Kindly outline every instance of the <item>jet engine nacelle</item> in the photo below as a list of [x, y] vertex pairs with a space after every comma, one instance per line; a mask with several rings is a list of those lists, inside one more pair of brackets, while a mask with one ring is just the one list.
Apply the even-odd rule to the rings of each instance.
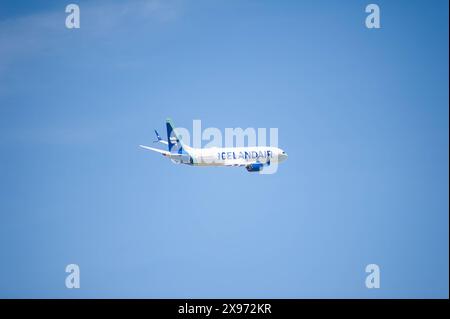
[[183, 163], [184, 164], [193, 164], [193, 160], [191, 156], [187, 154], [183, 154], [183, 155], [175, 157], [172, 157], [171, 159], [173, 163], [179, 164]]
[[264, 165], [263, 163], [253, 163], [255, 164], [250, 164], [246, 166], [247, 171], [252, 172], [258, 172], [262, 170]]

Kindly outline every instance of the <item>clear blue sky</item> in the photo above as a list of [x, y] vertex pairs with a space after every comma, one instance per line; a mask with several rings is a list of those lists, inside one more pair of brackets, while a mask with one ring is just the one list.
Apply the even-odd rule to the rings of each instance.
[[[64, 27], [66, 1], [0, 1], [0, 297], [162, 297], [347, 298], [449, 297], [449, 278], [449, 100], [448, 1], [379, 1], [382, 29], [369, 31], [364, 25], [366, 1], [130, 1], [78, 1], [81, 11], [81, 29], [69, 30]], [[191, 128], [193, 119], [201, 119], [204, 127], [278, 127], [280, 145], [290, 156], [274, 175], [248, 174], [244, 168], [203, 168], [174, 165], [164, 158], [136, 147], [153, 141], [153, 127], [164, 132], [164, 119], [172, 116], [176, 125]], [[76, 262], [81, 267], [81, 289], [65, 289], [65, 265]], [[376, 262], [381, 267], [381, 289], [365, 288], [365, 265]]]

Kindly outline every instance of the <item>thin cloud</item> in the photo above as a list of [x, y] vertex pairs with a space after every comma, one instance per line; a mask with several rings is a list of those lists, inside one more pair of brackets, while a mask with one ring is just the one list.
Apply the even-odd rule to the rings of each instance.
[[[4, 76], [10, 66], [15, 62], [39, 52], [69, 43], [72, 38], [66, 34], [74, 30], [66, 30], [65, 23], [66, 14], [63, 6], [61, 10], [44, 12], [7, 19], [0, 21], [0, 78]], [[161, 23], [169, 23], [177, 18], [181, 11], [181, 1], [144, 0], [128, 3], [111, 2], [106, 4], [80, 4], [81, 20], [81, 29], [84, 36], [91, 40], [107, 36], [112, 32], [117, 32], [131, 24], [134, 26], [140, 23], [144, 24], [149, 21]]]

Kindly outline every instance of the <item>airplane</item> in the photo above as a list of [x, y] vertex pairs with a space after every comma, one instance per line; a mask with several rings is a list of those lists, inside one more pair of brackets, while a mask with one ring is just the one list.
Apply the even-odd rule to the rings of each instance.
[[166, 120], [167, 136], [167, 141], [162, 139], [156, 129], [154, 130], [157, 140], [153, 142], [168, 145], [168, 151], [143, 145], [138, 145], [145, 149], [157, 152], [170, 159], [177, 164], [185, 164], [195, 166], [210, 166], [245, 167], [248, 172], [261, 172], [265, 166], [269, 166], [273, 163], [280, 163], [286, 160], [288, 156], [286, 152], [279, 148], [275, 147], [260, 146], [256, 147], [236, 147], [220, 148], [216, 147], [206, 148], [193, 148], [183, 143], [179, 137], [170, 118]]

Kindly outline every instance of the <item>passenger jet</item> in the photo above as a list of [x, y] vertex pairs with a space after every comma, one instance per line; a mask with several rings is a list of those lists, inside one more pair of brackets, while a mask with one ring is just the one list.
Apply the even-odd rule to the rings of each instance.
[[219, 147], [203, 148], [193, 148], [183, 143], [176, 131], [170, 119], [166, 119], [167, 135], [167, 141], [162, 139], [155, 129], [157, 140], [153, 143], [161, 143], [168, 146], [168, 151], [163, 150], [143, 145], [140, 145], [140, 147], [157, 152], [171, 159], [173, 163], [197, 166], [243, 166], [250, 172], [258, 172], [262, 170], [264, 166], [268, 166], [272, 163], [280, 163], [287, 159], [288, 155], [281, 148], [264, 146], [252, 147], [218, 148]]

